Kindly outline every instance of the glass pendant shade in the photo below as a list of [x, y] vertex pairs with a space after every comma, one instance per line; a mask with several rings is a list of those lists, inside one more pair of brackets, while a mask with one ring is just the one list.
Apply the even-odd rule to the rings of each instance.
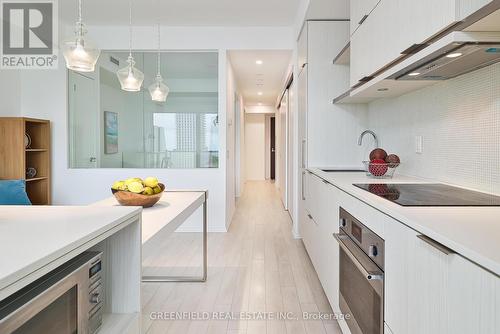
[[100, 50], [96, 47], [85, 36], [87, 32], [83, 23], [82, 22], [82, 11], [81, 0], [79, 2], [79, 13], [74, 36], [68, 39], [63, 42], [63, 53], [66, 63], [67, 68], [79, 72], [93, 72], [94, 70], [100, 54]]
[[165, 102], [167, 98], [169, 93], [169, 89], [163, 82], [163, 78], [158, 74], [154, 83], [149, 87], [149, 91], [151, 95], [152, 100], [156, 102]]
[[132, 92], [136, 92], [140, 91], [144, 80], [144, 74], [139, 70], [135, 66], [135, 60], [130, 54], [127, 61], [128, 65], [124, 68], [120, 69], [117, 73], [117, 76], [121, 85], [122, 90]]

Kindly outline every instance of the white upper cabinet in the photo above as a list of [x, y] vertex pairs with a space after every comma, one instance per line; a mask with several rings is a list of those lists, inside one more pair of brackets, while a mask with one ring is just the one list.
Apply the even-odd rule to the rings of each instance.
[[297, 64], [299, 71], [304, 68], [307, 63], [308, 53], [308, 24], [306, 23], [303, 28], [299, 37], [297, 44]]
[[500, 278], [490, 273], [443, 246], [396, 221], [388, 220], [385, 227], [385, 322], [394, 334], [468, 334], [472, 333], [491, 334], [497, 333], [500, 326]]
[[353, 35], [357, 29], [368, 16], [381, 0], [350, 0], [350, 34]]
[[[490, 2], [492, 0], [423, 0], [419, 1], [409, 0], [381, 0], [351, 36], [351, 69], [350, 84], [352, 88], [361, 82], [368, 80], [379, 71], [390, 65], [406, 54], [410, 54], [419, 50], [418, 46], [423, 45], [433, 38]], [[374, 0], [367, 1], [361, 0], [352, 0], [351, 5], [351, 30], [362, 11], [358, 8], [364, 7], [358, 3], [373, 3]]]

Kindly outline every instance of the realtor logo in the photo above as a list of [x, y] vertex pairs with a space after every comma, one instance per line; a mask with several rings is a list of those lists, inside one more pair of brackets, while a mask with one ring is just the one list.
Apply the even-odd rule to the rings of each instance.
[[0, 0], [1, 33], [1, 58], [0, 69], [53, 69], [57, 68], [57, 48], [55, 43], [57, 42], [58, 22], [57, 0]]

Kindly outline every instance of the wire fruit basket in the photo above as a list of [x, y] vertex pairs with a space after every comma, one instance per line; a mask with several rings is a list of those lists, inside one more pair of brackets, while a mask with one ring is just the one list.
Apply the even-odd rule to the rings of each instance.
[[373, 178], [384, 179], [391, 179], [394, 175], [397, 168], [400, 164], [398, 163], [382, 163], [366, 161], [362, 161], [365, 167], [366, 175]]

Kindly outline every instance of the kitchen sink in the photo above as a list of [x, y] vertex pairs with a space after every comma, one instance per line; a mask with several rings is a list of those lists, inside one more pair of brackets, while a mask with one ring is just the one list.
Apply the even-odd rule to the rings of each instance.
[[361, 169], [338, 169], [332, 168], [330, 169], [321, 169], [321, 171], [326, 172], [365, 172], [365, 170], [360, 168]]

